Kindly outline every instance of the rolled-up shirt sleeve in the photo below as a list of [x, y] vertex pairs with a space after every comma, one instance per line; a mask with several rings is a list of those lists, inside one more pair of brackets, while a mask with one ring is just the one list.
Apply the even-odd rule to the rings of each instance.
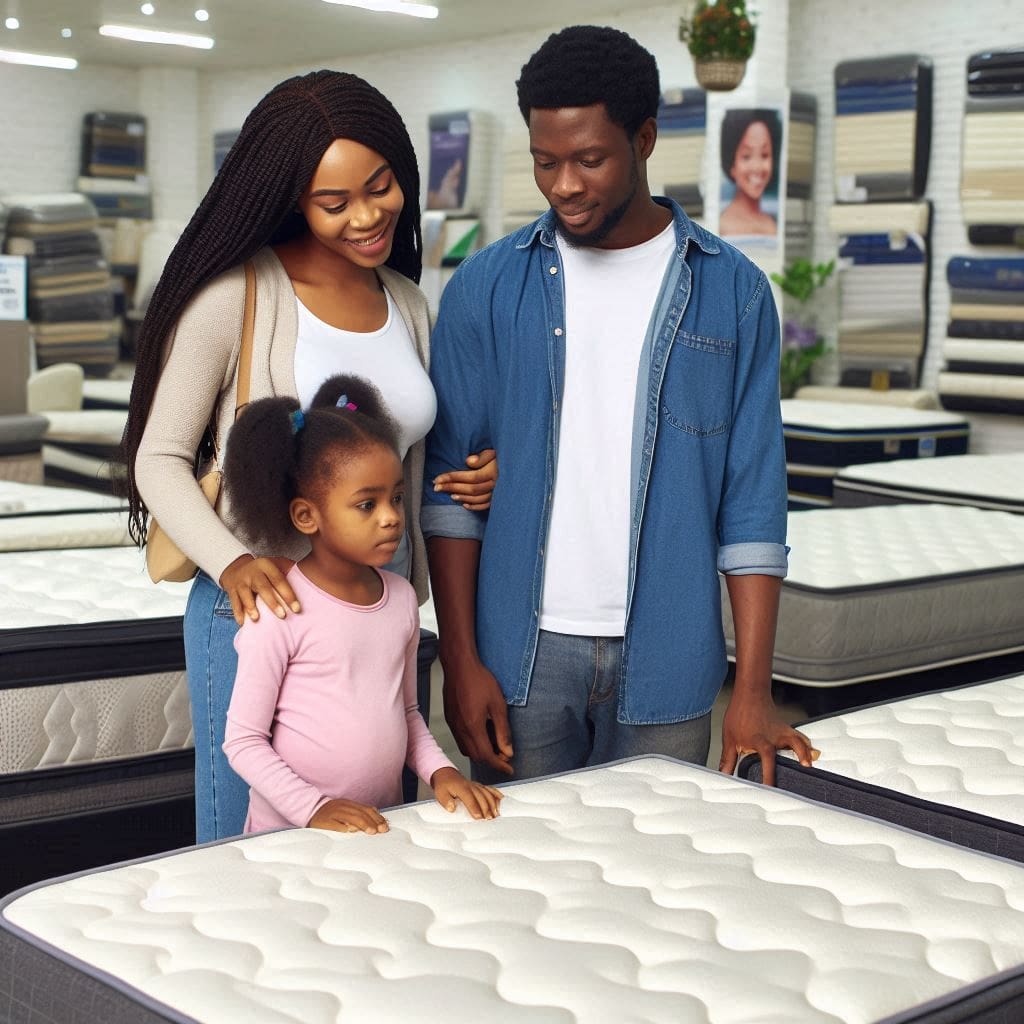
[[718, 520], [718, 571], [727, 574], [759, 574], [785, 577], [788, 569], [786, 538], [787, 497], [785, 457], [779, 391], [780, 334], [777, 310], [764, 273], [758, 272], [756, 285], [740, 319], [732, 420]]
[[483, 351], [466, 296], [474, 261], [472, 257], [463, 264], [445, 289], [431, 342], [431, 376], [437, 396], [437, 418], [427, 439], [423, 495], [420, 523], [424, 537], [440, 536], [461, 539], [482, 539], [487, 521], [487, 513], [467, 510], [442, 492], [433, 491], [433, 480], [439, 473], [466, 470], [465, 460], [468, 455], [494, 446], [487, 401], [490, 353]]

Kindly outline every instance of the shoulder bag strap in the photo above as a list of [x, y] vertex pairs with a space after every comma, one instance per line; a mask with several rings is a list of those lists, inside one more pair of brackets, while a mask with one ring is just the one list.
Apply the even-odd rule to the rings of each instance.
[[255, 291], [256, 287], [255, 270], [252, 261], [247, 261], [244, 266], [245, 276], [245, 297], [242, 334], [237, 373], [235, 420], [249, 403], [255, 316]]

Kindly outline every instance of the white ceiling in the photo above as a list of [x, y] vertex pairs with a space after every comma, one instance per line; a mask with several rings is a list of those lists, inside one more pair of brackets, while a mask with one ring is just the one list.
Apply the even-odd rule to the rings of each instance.
[[[471, 39], [558, 24], [591, 23], [596, 10], [605, 13], [651, 6], [651, 0], [465, 0], [431, 0], [440, 12], [436, 20], [367, 12], [316, 0], [152, 0], [157, 11], [149, 17], [140, 13], [141, 0], [0, 0], [0, 48], [74, 57], [83, 63], [139, 67], [154, 65], [189, 67], [212, 71], [271, 65], [303, 65], [353, 54], [368, 54]], [[209, 51], [123, 41], [99, 36], [97, 27], [109, 23], [214, 36], [217, 44]], [[15, 14], [22, 24], [18, 30], [5, 29], [2, 18]], [[194, 10], [200, 6], [209, 11], [210, 19], [203, 24], [194, 19]], [[70, 40], [60, 37], [64, 26], [73, 30]]]

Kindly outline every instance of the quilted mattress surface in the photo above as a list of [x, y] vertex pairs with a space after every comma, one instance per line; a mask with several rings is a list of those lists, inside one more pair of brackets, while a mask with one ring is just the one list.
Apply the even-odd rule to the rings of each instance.
[[[783, 583], [774, 664], [776, 678], [809, 685], [839, 685], [909, 672], [1022, 649], [1024, 640], [1024, 517], [1008, 512], [953, 505], [903, 504], [790, 512], [787, 539], [791, 547], [789, 574]], [[734, 649], [731, 607], [722, 581], [722, 607], [728, 650]]]
[[910, 796], [1024, 826], [1024, 675], [864, 708], [802, 724], [800, 728], [822, 752], [816, 767], [831, 773]]
[[372, 837], [300, 830], [271, 833], [78, 876], [29, 891], [3, 906], [3, 926], [128, 994], [167, 1020], [274, 1022], [452, 1022], [750, 1024], [880, 1021], [922, 1004], [939, 1005], [1024, 964], [1024, 868], [699, 768], [648, 758], [508, 787], [499, 820], [481, 823], [426, 803], [389, 812], [390, 833]]
[[923, 460], [905, 460], [869, 464], [846, 468], [836, 477], [836, 491], [846, 488], [865, 493], [875, 493], [912, 500], [929, 500], [970, 504], [1013, 511], [1024, 511], [1024, 452], [1016, 453], [946, 456]]
[[0, 480], [0, 517], [31, 516], [113, 510], [122, 507], [123, 502], [111, 495], [102, 495], [81, 489], [49, 487]]
[[29, 551], [0, 553], [0, 648], [5, 630], [182, 616], [191, 583], [152, 583], [146, 573], [142, 554], [133, 547]]
[[900, 406], [863, 403], [842, 403], [810, 399], [788, 399], [781, 402], [783, 424], [786, 428], [799, 427], [825, 432], [898, 431], [963, 429], [968, 425], [961, 415], [940, 411], [909, 408]]

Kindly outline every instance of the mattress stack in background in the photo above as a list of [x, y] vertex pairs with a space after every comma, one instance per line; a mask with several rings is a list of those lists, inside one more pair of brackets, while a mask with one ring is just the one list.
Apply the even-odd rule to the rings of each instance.
[[112, 268], [115, 315], [120, 318], [121, 334], [137, 270], [143, 238], [153, 216], [150, 182], [146, 174], [146, 120], [141, 114], [100, 111], [87, 114], [83, 119], [78, 190], [88, 196], [96, 208], [99, 218], [98, 230], [105, 257]]
[[932, 69], [929, 60], [912, 54], [839, 63], [835, 70], [836, 110], [835, 156], [837, 205], [830, 212], [831, 229], [841, 236], [839, 353], [841, 385], [857, 387], [916, 388], [927, 338], [930, 206], [922, 201], [927, 179], [931, 131]]
[[787, 262], [801, 258], [810, 259], [813, 231], [813, 210], [812, 193], [817, 113], [817, 100], [813, 94], [793, 92], [790, 96], [789, 123], [789, 138], [787, 144], [787, 189], [785, 227], [785, 250]]
[[[947, 264], [947, 276], [951, 292], [950, 320], [944, 345], [945, 367], [939, 376], [939, 389], [944, 406], [952, 409], [1024, 415], [1024, 258], [989, 258], [955, 257]], [[1017, 447], [1024, 447], [1023, 437]]]
[[502, 159], [502, 233], [507, 234], [535, 220], [549, 208], [536, 184], [533, 171], [534, 160], [530, 150], [528, 130], [518, 122], [515, 127], [508, 131], [505, 138]]
[[647, 164], [648, 179], [652, 192], [672, 198], [694, 219], [702, 219], [704, 212], [704, 199], [700, 186], [703, 167], [706, 131], [706, 94], [703, 89], [690, 88], [669, 90], [664, 93], [657, 117], [658, 134], [656, 146]]
[[29, 257], [29, 314], [39, 368], [61, 362], [77, 362], [89, 375], [104, 376], [114, 367], [118, 357], [119, 322], [114, 318], [114, 296], [109, 266], [102, 254], [96, 210], [92, 203], [80, 194], [21, 194], [4, 196], [9, 211], [5, 251]]
[[1024, 48], [1007, 51], [989, 51], [973, 55], [968, 59], [963, 142], [963, 164], [961, 182], [961, 204], [970, 242], [976, 245], [1024, 245], [1024, 84]]
[[840, 301], [838, 343], [842, 385], [853, 387], [916, 388], [928, 334], [928, 297], [930, 278], [929, 236], [932, 212], [929, 202], [896, 204], [834, 205], [830, 212], [830, 228], [840, 236]]

